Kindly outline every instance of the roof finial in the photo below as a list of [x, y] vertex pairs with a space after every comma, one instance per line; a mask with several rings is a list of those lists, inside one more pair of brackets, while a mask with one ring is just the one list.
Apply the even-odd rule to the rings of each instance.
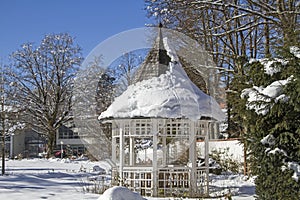
[[[170, 61], [171, 61], [171, 59], [168, 55], [166, 50], [164, 46], [162, 31], [162, 28], [163, 26], [161, 22], [159, 24], [159, 28], [158, 39], [157, 37], [158, 41], [158, 58], [159, 64], [161, 64], [167, 66], [168, 66]], [[165, 71], [164, 69], [163, 71]]]
[[152, 48], [148, 54], [145, 60], [141, 66], [136, 71], [133, 83], [139, 82], [143, 80], [147, 80], [154, 77], [158, 77], [162, 74], [165, 74], [166, 72], [169, 68], [169, 63], [171, 59], [168, 55], [166, 50], [164, 46], [163, 37], [162, 31], [163, 31], [162, 27], [162, 23], [159, 23], [156, 29], [158, 35], [157, 36]]

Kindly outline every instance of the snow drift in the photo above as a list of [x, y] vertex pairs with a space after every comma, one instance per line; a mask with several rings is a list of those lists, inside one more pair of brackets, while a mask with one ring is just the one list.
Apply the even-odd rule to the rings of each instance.
[[98, 199], [99, 200], [147, 200], [141, 196], [137, 193], [132, 191], [125, 187], [117, 186], [113, 186], [115, 187], [110, 188], [103, 193]]

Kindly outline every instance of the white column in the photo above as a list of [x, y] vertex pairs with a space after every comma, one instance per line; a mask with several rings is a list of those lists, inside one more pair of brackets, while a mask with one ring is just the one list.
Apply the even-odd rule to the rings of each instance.
[[120, 186], [124, 185], [123, 184], [124, 179], [123, 175], [124, 159], [124, 155], [125, 157], [124, 152], [124, 123], [122, 120], [119, 125], [120, 125], [119, 132], [120, 149], [118, 150], [120, 150], [119, 163], [119, 175], [121, 180], [120, 182]]
[[129, 152], [130, 152], [129, 155], [130, 156], [129, 160], [130, 158], [129, 162], [130, 166], [133, 166], [134, 164], [135, 155], [134, 154], [134, 138], [130, 137]]
[[162, 151], [163, 155], [162, 162], [162, 166], [167, 166], [167, 153], [166, 134], [167, 134], [166, 127], [166, 119], [163, 119], [163, 125], [162, 140]]
[[14, 159], [14, 133], [11, 133], [10, 138], [10, 158], [13, 159]]
[[190, 126], [189, 143], [189, 161], [191, 166], [190, 171], [190, 194], [192, 197], [194, 196], [197, 189], [196, 183], [197, 179], [196, 172], [196, 141], [195, 126], [195, 122], [191, 121], [193, 122], [190, 122]]
[[[113, 133], [112, 139], [112, 143], [111, 147], [112, 151], [112, 161], [115, 163], [117, 163], [117, 159], [116, 150], [117, 152], [116, 148], [117, 144], [116, 143], [116, 136], [115, 138]], [[114, 133], [115, 132], [114, 127], [112, 131]]]
[[211, 125], [211, 122], [207, 121], [206, 124], [205, 129], [206, 127], [205, 142], [205, 160], [206, 176], [206, 193], [208, 196], [209, 192], [209, 133]]
[[114, 120], [112, 123], [112, 141], [111, 145], [112, 153], [112, 161], [117, 164], [118, 163], [117, 156], [117, 138], [116, 136], [120, 133], [116, 132], [118, 131], [117, 127], [119, 126], [117, 124]]
[[157, 182], [158, 177], [158, 173], [157, 158], [157, 151], [158, 133], [158, 126], [157, 119], [152, 119], [153, 133], [153, 160], [152, 164], [153, 168], [152, 176], [152, 180], [153, 196], [157, 196], [158, 194], [157, 190], [158, 180]]
[[[163, 153], [162, 151], [163, 154], [162, 163], [163, 166], [167, 166], [167, 150], [166, 141], [166, 137], [167, 136], [163, 135], [162, 140], [162, 145], [163, 145], [162, 149]], [[165, 134], [165, 133], [166, 132], [162, 133]]]

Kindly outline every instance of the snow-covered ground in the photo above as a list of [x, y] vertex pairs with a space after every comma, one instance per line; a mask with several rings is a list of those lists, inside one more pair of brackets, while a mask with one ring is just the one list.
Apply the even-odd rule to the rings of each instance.
[[[44, 199], [59, 200], [64, 199], [77, 200], [87, 199], [91, 200], [100, 198], [109, 200], [113, 196], [114, 192], [107, 192], [102, 195], [85, 192], [89, 189], [91, 190], [95, 185], [93, 181], [88, 181], [100, 172], [99, 171], [93, 172], [93, 167], [98, 166], [106, 171], [103, 172], [108, 174], [110, 169], [109, 164], [105, 161], [92, 162], [90, 161], [74, 161], [55, 159], [45, 160], [47, 159], [25, 159], [21, 160], [6, 160], [6, 169], [7, 175], [3, 176], [0, 176], [0, 199], [10, 200], [31, 199]], [[234, 195], [232, 199], [240, 200], [249, 199], [254, 199], [254, 184], [252, 179], [246, 180], [242, 175], [226, 175], [216, 176], [214, 174], [211, 181], [212, 189], [218, 189], [220, 195], [230, 192]], [[115, 195], [118, 197], [113, 200], [139, 200], [138, 195], [134, 195], [127, 191], [123, 187], [112, 191], [122, 192], [122, 195]], [[155, 198], [145, 197], [145, 199], [152, 200], [175, 199], [177, 198]], [[104, 184], [109, 182], [109, 175], [102, 175]]]
[[6, 168], [7, 176], [0, 176], [0, 199], [14, 200], [27, 199], [96, 199], [100, 196], [88, 193], [84, 194], [82, 185], [88, 174], [80, 171], [80, 168], [88, 168], [94, 165], [89, 162], [76, 162], [68, 163], [63, 161], [51, 159], [50, 160], [36, 159], [29, 160], [23, 159], [25, 160], [10, 160], [6, 161]]

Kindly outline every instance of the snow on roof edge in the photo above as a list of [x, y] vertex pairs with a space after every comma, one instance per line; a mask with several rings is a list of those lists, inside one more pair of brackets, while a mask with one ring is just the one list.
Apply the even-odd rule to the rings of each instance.
[[106, 119], [129, 118], [145, 117], [146, 118], [187, 118], [195, 121], [200, 119], [203, 117], [209, 117], [221, 121], [225, 120], [225, 115], [220, 108], [220, 107], [213, 97], [206, 94], [202, 91], [190, 80], [182, 67], [174, 50], [170, 47], [166, 38], [164, 38], [164, 46], [168, 54], [171, 58], [171, 62], [169, 64], [169, 70], [166, 74], [162, 74], [158, 77], [154, 77], [150, 79], [139, 82], [129, 86], [120, 96], [115, 99], [113, 103], [109, 106], [107, 110], [101, 113], [98, 119], [101, 120]]

